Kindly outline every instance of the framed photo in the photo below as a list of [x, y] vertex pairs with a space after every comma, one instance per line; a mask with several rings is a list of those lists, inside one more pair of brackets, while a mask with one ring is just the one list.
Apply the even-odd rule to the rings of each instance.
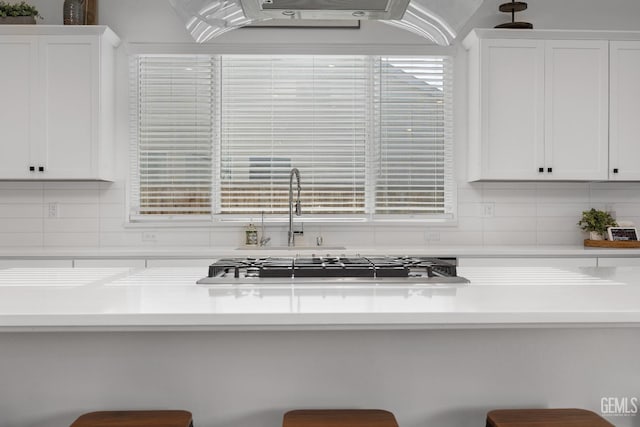
[[86, 0], [85, 3], [86, 7], [85, 14], [85, 25], [97, 25], [98, 22], [97, 17], [97, 0]]
[[633, 227], [608, 227], [608, 236], [609, 240], [614, 241], [638, 241], [638, 236], [637, 229]]

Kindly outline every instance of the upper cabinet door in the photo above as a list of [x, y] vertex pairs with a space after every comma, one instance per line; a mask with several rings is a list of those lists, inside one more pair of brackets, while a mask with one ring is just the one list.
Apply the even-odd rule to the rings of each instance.
[[483, 179], [539, 179], [539, 170], [544, 164], [544, 121], [544, 41], [536, 40], [499, 40], [483, 40], [481, 51], [480, 113], [482, 149], [480, 154]]
[[38, 64], [37, 39], [30, 36], [8, 36], [0, 38], [0, 81], [4, 82], [0, 102], [0, 179], [7, 178], [29, 178], [34, 174], [30, 169], [31, 165], [35, 168], [36, 164], [30, 162], [38, 136], [39, 123], [37, 110], [40, 93], [37, 74]]
[[609, 81], [608, 50], [608, 41], [595, 40], [547, 40], [546, 45], [545, 72], [545, 160], [547, 171], [551, 168], [548, 178], [552, 179], [583, 180], [605, 180], [608, 176], [608, 88]]
[[0, 99], [0, 180], [109, 180], [113, 178], [114, 152], [113, 132], [115, 112], [115, 51], [121, 40], [106, 26], [26, 26], [0, 25], [0, 81], [6, 82]]
[[98, 168], [97, 162], [98, 136], [100, 59], [99, 55], [98, 38], [91, 36], [50, 36], [40, 39], [40, 49], [42, 60], [41, 77], [46, 86], [42, 94], [45, 108], [45, 143], [41, 145], [40, 158], [42, 164], [46, 165], [46, 178], [51, 179], [77, 179], [95, 176]]
[[640, 180], [640, 41], [618, 41], [610, 43], [610, 151], [609, 180]]

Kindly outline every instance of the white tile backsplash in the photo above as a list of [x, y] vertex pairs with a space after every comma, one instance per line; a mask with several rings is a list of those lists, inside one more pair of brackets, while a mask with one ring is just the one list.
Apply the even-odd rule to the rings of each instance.
[[529, 203], [514, 203], [510, 204], [506, 203], [501, 203], [494, 207], [494, 217], [534, 217], [536, 214], [536, 205]]
[[[98, 218], [100, 210], [98, 204], [64, 203], [58, 203], [58, 218]], [[48, 207], [49, 206], [45, 205], [44, 216], [46, 219], [48, 216]]]
[[43, 238], [43, 247], [99, 247], [99, 232], [45, 232]]
[[13, 218], [43, 218], [43, 205], [39, 204], [0, 204], [0, 219]]
[[[576, 225], [582, 211], [592, 208], [613, 210], [619, 220], [629, 220], [640, 226], [640, 183], [504, 182], [460, 183], [458, 191], [458, 219], [455, 225], [389, 224], [305, 224], [305, 244], [314, 244], [317, 236], [322, 235], [325, 246], [399, 246], [434, 247], [450, 245], [579, 245], [585, 237]], [[199, 228], [165, 228], [151, 229], [126, 226], [126, 190], [123, 182], [107, 183], [55, 182], [0, 182], [0, 247], [103, 247], [242, 246], [244, 224], [230, 224]], [[267, 224], [266, 234], [271, 238], [271, 245], [286, 245], [286, 224]], [[58, 218], [49, 218], [48, 203], [58, 203]], [[486, 216], [483, 207], [488, 203], [493, 205], [493, 216]], [[153, 234], [153, 239], [143, 239], [143, 233], [149, 231]]]
[[3, 218], [0, 222], [0, 233], [19, 233], [23, 232], [27, 233], [38, 232], [42, 232], [43, 228], [43, 222], [41, 218]]
[[99, 190], [99, 200], [101, 204], [107, 203], [118, 204], [125, 204], [126, 200], [125, 201], [126, 193], [124, 187], [113, 186], [108, 187], [104, 187]]
[[3, 204], [43, 204], [43, 189], [25, 188], [0, 188], [0, 203]]
[[38, 248], [43, 246], [44, 233], [40, 232], [34, 232], [30, 231], [28, 232], [14, 232], [0, 233], [0, 247], [4, 248], [21, 247], [21, 248], [30, 247]]
[[82, 232], [84, 233], [89, 232], [98, 233], [99, 221], [97, 216], [86, 218], [44, 218], [44, 229], [45, 233], [67, 233]]
[[100, 203], [98, 208], [100, 217], [103, 218], [118, 218], [124, 221], [125, 219], [125, 204], [113, 204], [109, 203], [109, 204]]
[[49, 189], [45, 189], [44, 194], [44, 203], [50, 203], [54, 202], [63, 203], [92, 204], [97, 204], [99, 200], [99, 189], [83, 188], [82, 187], [77, 189], [63, 189], [57, 188]]
[[536, 245], [536, 232], [520, 231], [498, 231], [490, 233], [484, 233], [483, 242], [486, 245], [516, 245], [520, 246], [527, 245]]
[[590, 209], [591, 206], [587, 202], [581, 203], [566, 203], [562, 202], [556, 203], [552, 203], [546, 201], [538, 203], [536, 209], [536, 217], [559, 217], [566, 216], [574, 218], [579, 218], [581, 212]]
[[505, 188], [497, 189], [485, 188], [483, 191], [483, 201], [486, 202], [502, 203], [507, 204], [526, 203], [535, 204], [537, 191], [535, 188], [530, 188], [525, 187], [521, 188]]

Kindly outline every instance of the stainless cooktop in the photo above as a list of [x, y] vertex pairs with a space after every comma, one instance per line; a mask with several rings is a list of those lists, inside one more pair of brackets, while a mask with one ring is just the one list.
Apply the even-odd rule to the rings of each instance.
[[330, 256], [313, 256], [246, 258], [226, 258], [215, 261], [209, 267], [207, 276], [196, 283], [203, 284], [232, 284], [305, 283], [326, 283], [345, 282], [356, 283], [360, 282], [373, 283], [426, 284], [467, 283], [468, 280], [457, 275], [456, 260], [418, 256]]

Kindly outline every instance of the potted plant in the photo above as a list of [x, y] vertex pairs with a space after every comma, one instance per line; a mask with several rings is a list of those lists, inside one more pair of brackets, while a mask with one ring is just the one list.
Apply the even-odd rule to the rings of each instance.
[[9, 3], [4, 1], [0, 1], [0, 24], [36, 24], [35, 18], [42, 18], [37, 9], [33, 6], [28, 4], [24, 1], [17, 3]]
[[617, 226], [617, 223], [610, 213], [592, 208], [592, 209], [582, 212], [582, 219], [576, 224], [584, 231], [589, 232], [590, 236], [589, 235], [590, 240], [604, 240], [607, 233], [607, 228]]

